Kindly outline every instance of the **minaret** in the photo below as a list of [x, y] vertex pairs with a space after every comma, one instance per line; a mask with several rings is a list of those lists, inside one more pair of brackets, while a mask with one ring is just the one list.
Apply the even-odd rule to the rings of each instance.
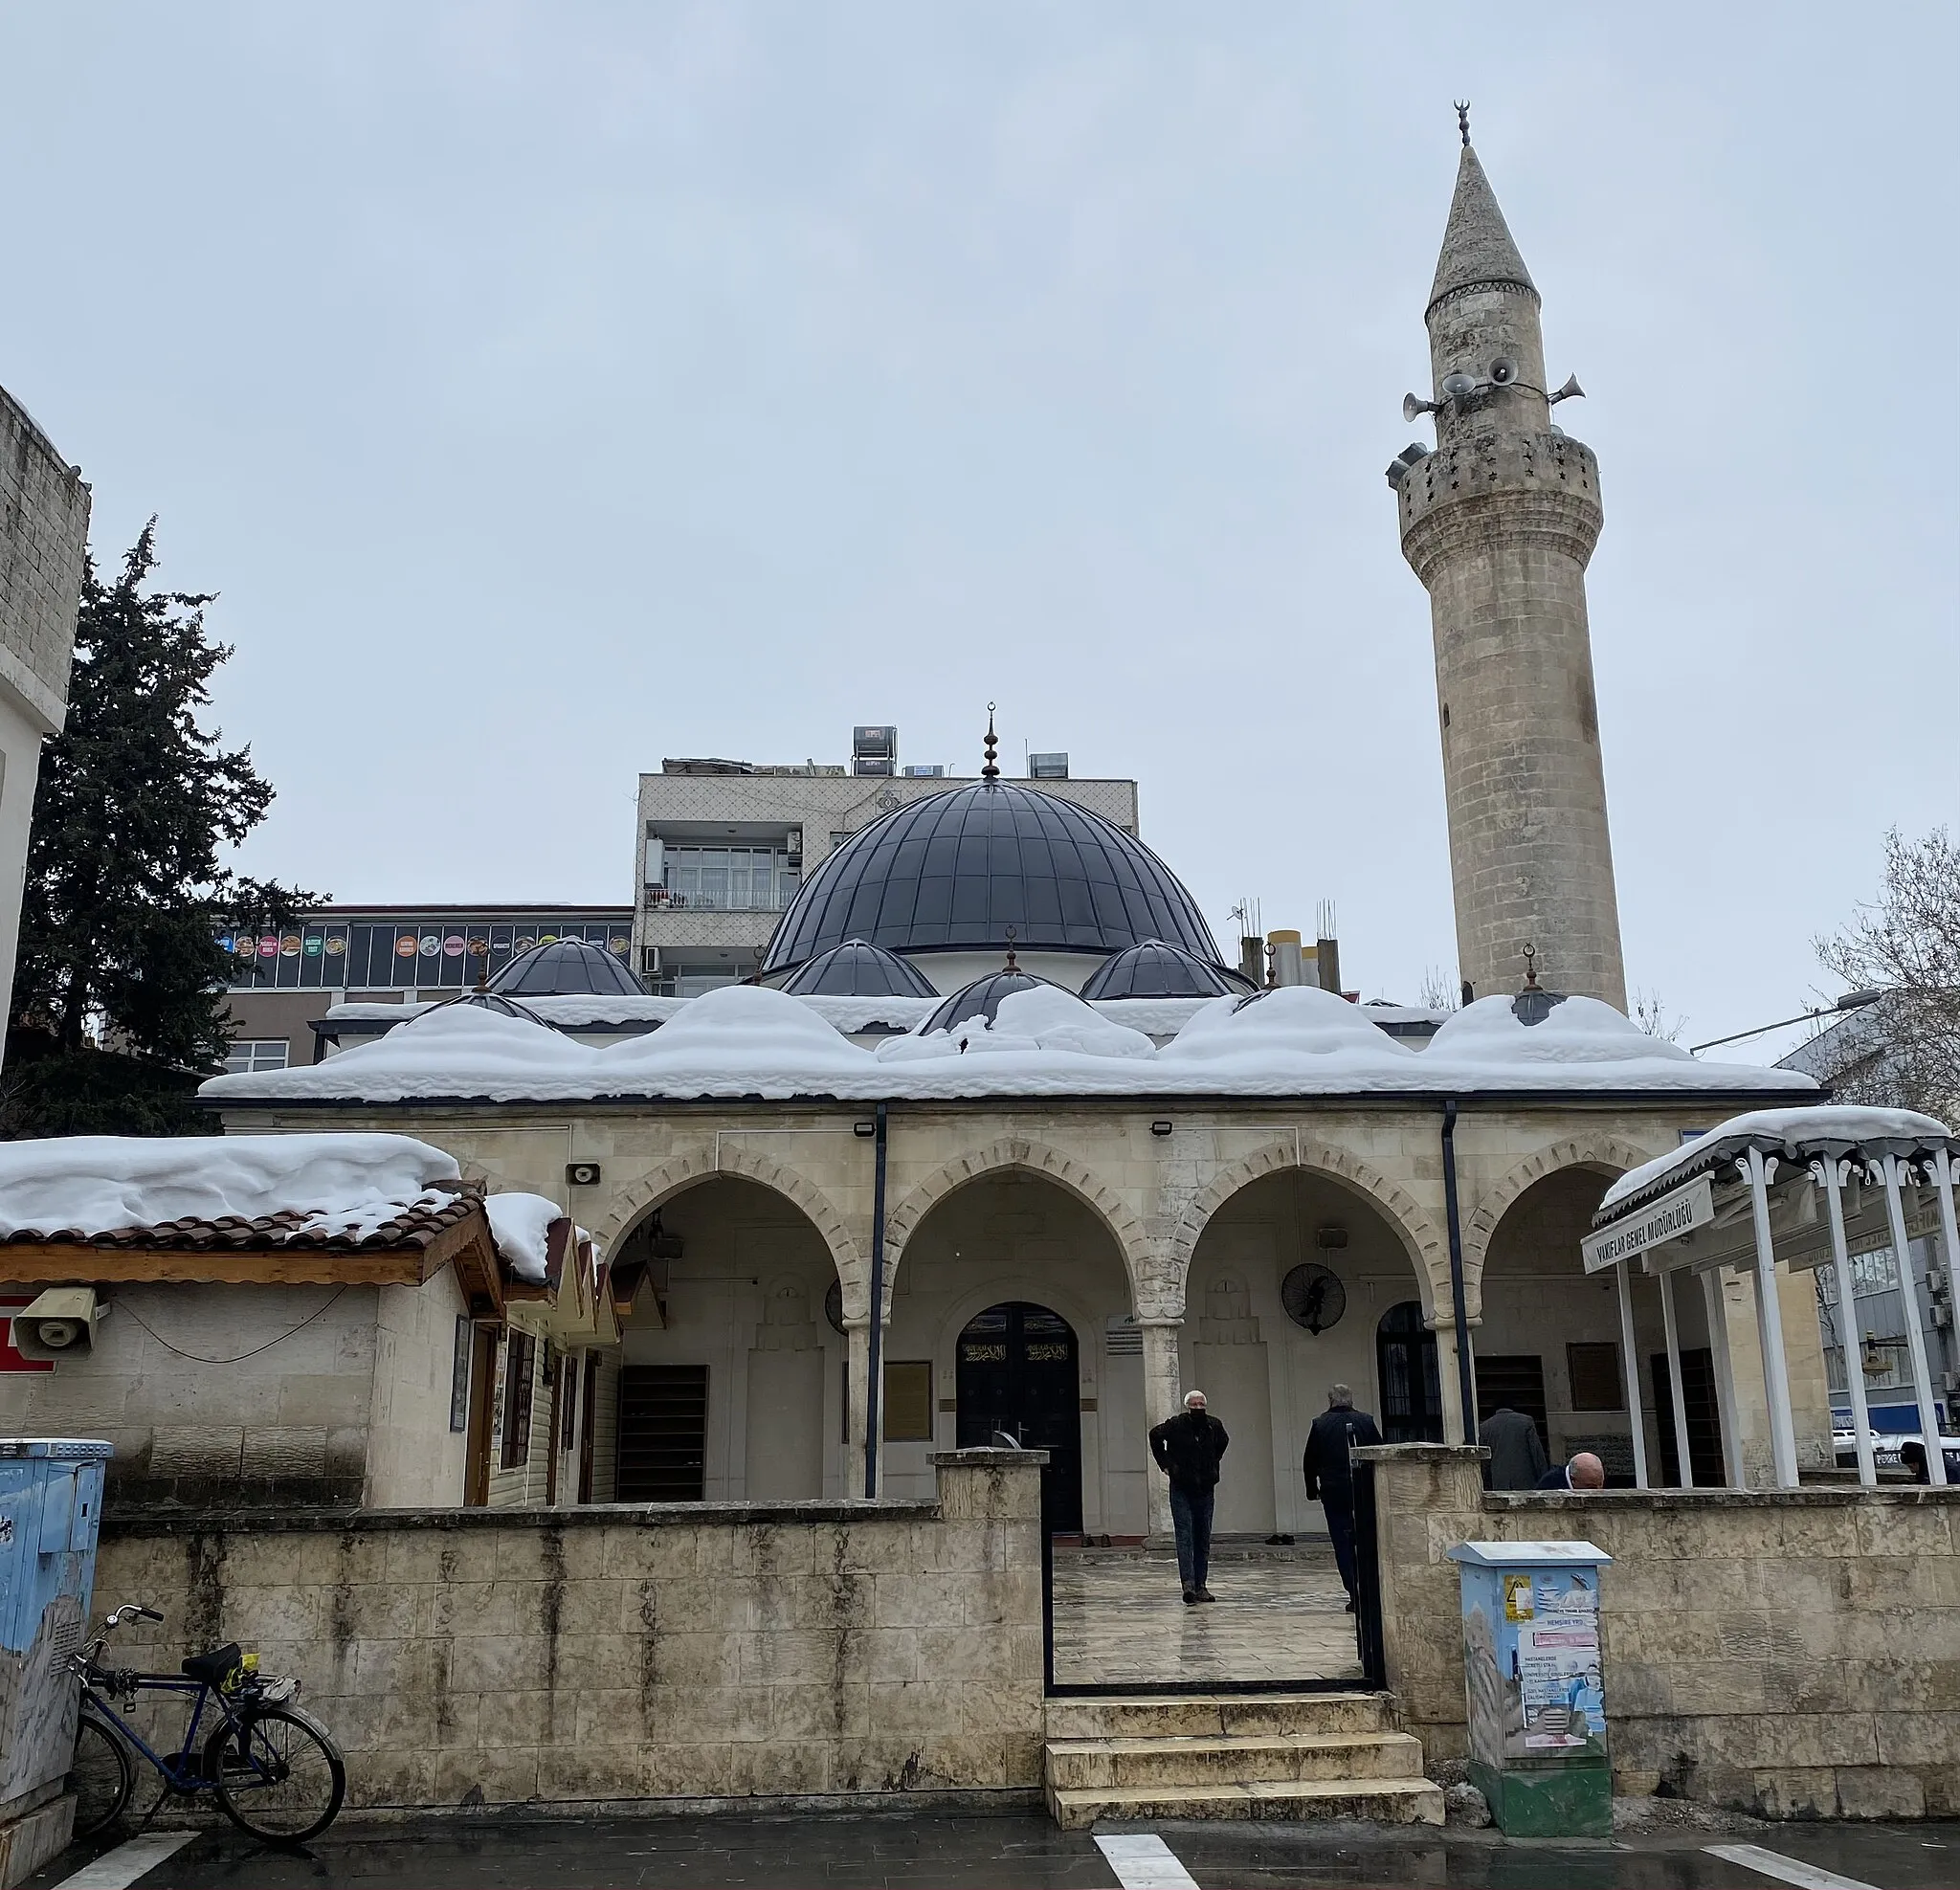
[[1410, 447], [1392, 466], [1404, 555], [1430, 592], [1460, 974], [1479, 997], [1516, 989], [1529, 944], [1548, 988], [1602, 998], [1624, 1012], [1626, 999], [1583, 576], [1603, 522], [1595, 456], [1551, 425], [1550, 405], [1579, 391], [1575, 381], [1548, 395], [1539, 316], [1540, 300], [1473, 147], [1462, 106], [1463, 149], [1426, 317], [1433, 365], [1432, 400], [1409, 396], [1404, 417], [1434, 412], [1437, 448]]

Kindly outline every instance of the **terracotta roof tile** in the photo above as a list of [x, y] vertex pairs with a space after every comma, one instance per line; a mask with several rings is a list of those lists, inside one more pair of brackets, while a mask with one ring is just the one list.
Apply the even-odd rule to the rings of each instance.
[[0, 1245], [70, 1245], [108, 1250], [138, 1248], [165, 1251], [202, 1251], [219, 1248], [278, 1253], [297, 1251], [376, 1252], [406, 1247], [426, 1248], [445, 1231], [480, 1210], [480, 1196], [461, 1192], [438, 1206], [423, 1204], [408, 1208], [365, 1234], [301, 1231], [315, 1216], [290, 1210], [248, 1220], [229, 1215], [212, 1219], [186, 1217], [147, 1227], [126, 1227], [91, 1234], [73, 1229], [44, 1232], [19, 1232], [0, 1236]]

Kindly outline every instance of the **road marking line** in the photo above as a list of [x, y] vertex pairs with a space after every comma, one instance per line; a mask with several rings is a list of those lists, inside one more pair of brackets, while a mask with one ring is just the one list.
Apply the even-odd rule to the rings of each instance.
[[1750, 1844], [1704, 1846], [1705, 1853], [1807, 1890], [1878, 1890], [1871, 1884]]
[[124, 1890], [177, 1851], [191, 1842], [196, 1834], [191, 1832], [147, 1834], [121, 1844], [56, 1885], [54, 1890]]
[[1154, 1833], [1096, 1836], [1094, 1840], [1118, 1879], [1123, 1890], [1198, 1890], [1198, 1885], [1162, 1838]]

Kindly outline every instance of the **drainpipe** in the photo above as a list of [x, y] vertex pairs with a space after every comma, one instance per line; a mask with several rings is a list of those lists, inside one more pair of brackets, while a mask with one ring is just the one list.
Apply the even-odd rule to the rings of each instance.
[[887, 1102], [880, 1101], [875, 1111], [875, 1170], [870, 1280], [871, 1317], [867, 1346], [866, 1428], [864, 1479], [867, 1500], [878, 1496], [878, 1473], [881, 1417], [881, 1347], [887, 1143]]
[[1455, 1142], [1458, 1103], [1452, 1097], [1443, 1102], [1441, 1144], [1456, 1348], [1464, 1443], [1476, 1444], [1478, 1431], [1477, 1407], [1471, 1357], [1461, 1242]]

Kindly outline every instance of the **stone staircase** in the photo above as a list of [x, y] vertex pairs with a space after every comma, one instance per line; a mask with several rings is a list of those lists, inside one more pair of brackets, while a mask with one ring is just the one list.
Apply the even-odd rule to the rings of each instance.
[[1424, 1777], [1420, 1742], [1392, 1727], [1389, 1696], [1370, 1693], [1218, 1694], [1125, 1698], [1057, 1698], [1047, 1701], [1044, 1790], [1050, 1812], [1063, 1829], [1084, 1829], [1101, 1820], [1209, 1819], [1359, 1819], [1406, 1824], [1443, 1823], [1443, 1790]]

